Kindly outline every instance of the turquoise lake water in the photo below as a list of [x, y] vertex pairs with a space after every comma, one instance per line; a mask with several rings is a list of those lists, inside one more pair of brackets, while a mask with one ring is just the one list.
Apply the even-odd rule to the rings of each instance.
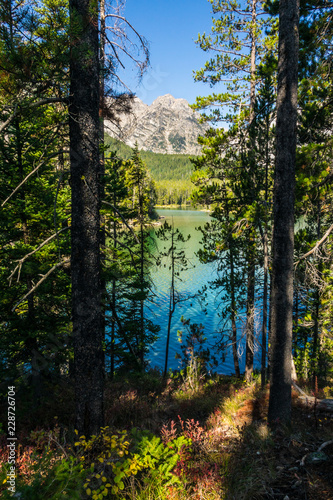
[[[174, 227], [180, 229], [185, 236], [191, 235], [190, 240], [182, 245], [191, 264], [191, 268], [181, 274], [182, 281], [176, 282], [176, 289], [183, 294], [193, 295], [217, 275], [214, 264], [201, 264], [196, 254], [200, 246], [201, 234], [196, 228], [203, 225], [210, 220], [209, 214], [201, 211], [161, 209], [157, 211], [160, 216], [165, 217], [169, 224], [174, 223]], [[218, 332], [220, 324], [220, 318], [218, 313], [220, 301], [215, 297], [215, 292], [208, 290], [206, 314], [198, 300], [189, 300], [177, 305], [173, 316], [170, 341], [168, 369], [180, 369], [179, 361], [175, 357], [176, 353], [181, 353], [180, 345], [177, 339], [177, 330], [185, 331], [181, 321], [182, 316], [186, 319], [190, 319], [192, 323], [201, 323], [204, 327], [204, 333], [207, 338], [207, 346], [212, 347], [219, 336]], [[148, 315], [153, 321], [161, 326], [159, 338], [149, 352], [150, 366], [164, 369], [165, 352], [168, 318], [169, 294], [171, 278], [169, 268], [161, 266], [152, 271], [152, 277], [155, 284], [155, 292], [156, 296], [153, 303], [146, 310]], [[219, 373], [230, 374], [234, 372], [233, 360], [230, 351], [223, 362], [220, 355], [215, 355], [219, 362], [218, 367], [213, 369]], [[157, 240], [158, 247], [162, 250], [167, 243]], [[238, 324], [239, 334], [242, 335], [243, 325]], [[245, 350], [241, 341], [240, 346], [240, 354]], [[244, 371], [244, 363], [241, 359], [240, 367]]]

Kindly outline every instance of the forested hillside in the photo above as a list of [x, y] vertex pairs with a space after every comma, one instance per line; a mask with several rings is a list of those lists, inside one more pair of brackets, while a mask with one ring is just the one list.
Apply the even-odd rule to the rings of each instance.
[[[190, 197], [194, 186], [191, 181], [193, 166], [188, 155], [182, 155], [155, 153], [143, 150], [139, 152], [141, 157], [145, 163], [153, 179], [156, 183], [157, 201], [157, 205], [180, 205], [190, 203]], [[105, 134], [105, 144], [109, 147], [109, 151], [116, 151], [120, 158], [129, 159], [132, 153], [132, 149], [120, 141]]]

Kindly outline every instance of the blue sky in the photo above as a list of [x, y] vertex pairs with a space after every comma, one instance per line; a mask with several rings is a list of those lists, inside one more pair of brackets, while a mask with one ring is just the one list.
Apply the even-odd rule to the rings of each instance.
[[169, 93], [178, 98], [184, 98], [190, 103], [194, 103], [197, 95], [207, 95], [211, 92], [209, 86], [201, 83], [194, 83], [192, 71], [200, 68], [210, 56], [194, 44], [198, 34], [211, 29], [211, 4], [206, 0], [126, 0], [124, 15], [133, 25], [137, 31], [149, 41], [151, 64], [142, 80], [141, 85], [137, 85], [135, 69], [126, 60], [126, 69], [118, 72], [121, 78], [145, 103], [149, 104], [159, 96]]

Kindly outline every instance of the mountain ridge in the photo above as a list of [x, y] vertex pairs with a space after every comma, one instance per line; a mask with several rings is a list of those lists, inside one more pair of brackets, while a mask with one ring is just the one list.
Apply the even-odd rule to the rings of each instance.
[[137, 97], [134, 98], [131, 112], [126, 114], [124, 113], [119, 116], [119, 126], [105, 119], [105, 131], [111, 136], [123, 142], [132, 148], [137, 141], [138, 148], [156, 153], [198, 155], [201, 151], [201, 147], [197, 142], [198, 135], [203, 135], [209, 126], [198, 122], [199, 114], [193, 111], [186, 100], [182, 98], [174, 98], [170, 93], [155, 99], [151, 105], [147, 105]]

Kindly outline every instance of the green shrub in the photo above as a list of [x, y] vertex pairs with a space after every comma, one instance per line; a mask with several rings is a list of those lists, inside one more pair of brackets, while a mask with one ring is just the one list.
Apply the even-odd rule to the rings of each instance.
[[164, 446], [160, 439], [147, 431], [139, 431], [135, 428], [129, 433], [125, 431], [111, 433], [109, 427], [101, 428], [101, 434], [87, 441], [83, 435], [76, 444], [80, 452], [81, 461], [85, 464], [85, 468], [90, 471], [84, 485], [85, 493], [94, 500], [101, 500], [108, 495], [118, 496], [124, 490], [127, 483], [133, 480], [136, 475], [141, 484], [147, 484], [158, 480], [160, 485], [168, 486], [180, 482], [179, 478], [173, 474], [173, 470], [176, 466], [183, 448], [190, 446], [191, 440], [181, 436]]
[[[72, 456], [68, 456], [64, 458], [57, 457], [54, 453], [49, 450], [39, 457], [35, 455], [31, 468], [31, 481], [27, 483], [26, 478], [17, 474], [16, 483], [16, 492], [17, 496], [25, 500], [44, 500], [46, 499], [59, 500], [67, 499], [76, 500], [82, 499], [84, 478], [87, 476], [82, 464], [78, 464], [76, 458]], [[6, 478], [8, 470], [6, 465], [1, 469], [0, 479], [2, 486], [6, 487]], [[6, 499], [12, 498], [13, 494], [6, 488], [1, 493], [2, 498]]]

